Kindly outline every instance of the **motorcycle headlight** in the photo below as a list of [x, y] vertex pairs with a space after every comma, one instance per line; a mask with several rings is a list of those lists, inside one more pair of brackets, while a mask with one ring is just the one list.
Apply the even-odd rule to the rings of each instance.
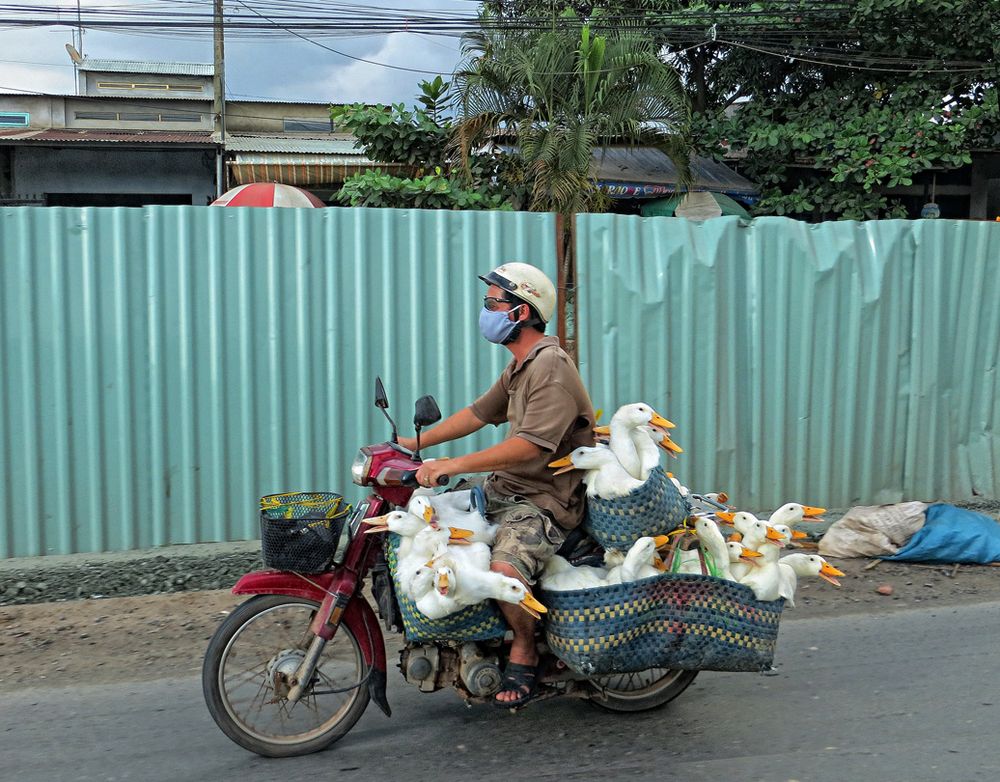
[[351, 472], [352, 482], [358, 485], [364, 485], [367, 478], [371, 464], [372, 457], [363, 451], [359, 451], [351, 466]]

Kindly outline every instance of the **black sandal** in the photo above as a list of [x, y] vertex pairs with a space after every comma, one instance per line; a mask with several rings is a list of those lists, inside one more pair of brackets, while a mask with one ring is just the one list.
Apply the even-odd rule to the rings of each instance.
[[[494, 697], [493, 702], [496, 707], [508, 709], [520, 707], [528, 703], [536, 695], [537, 677], [537, 666], [514, 663], [508, 663], [505, 670], [501, 689]], [[501, 694], [515, 692], [520, 696], [515, 699], [501, 701], [496, 698]]]

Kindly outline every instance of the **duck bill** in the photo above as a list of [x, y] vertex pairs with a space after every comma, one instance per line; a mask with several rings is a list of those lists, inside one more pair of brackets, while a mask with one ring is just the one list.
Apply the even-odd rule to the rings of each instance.
[[665, 437], [658, 441], [658, 446], [669, 453], [667, 454], [674, 455], [683, 453], [683, 449], [668, 437]]
[[598, 435], [605, 436], [610, 436], [610, 426], [606, 425], [601, 425], [593, 427], [593, 432]]
[[807, 539], [809, 536], [805, 533], [801, 531], [793, 529], [791, 532], [791, 536], [793, 540], [798, 540]]
[[446, 573], [442, 573], [438, 575], [437, 582], [437, 589], [440, 594], [444, 595], [448, 595], [449, 585], [449, 579]]
[[668, 569], [666, 562], [658, 556], [656, 556], [653, 561], [653, 565], [658, 571], [662, 572], [666, 572]]
[[650, 422], [653, 425], [665, 429], [670, 429], [675, 428], [675, 424], [654, 412]]
[[715, 511], [714, 515], [721, 520], [730, 524], [733, 522], [735, 516], [735, 512], [723, 511]]
[[804, 517], [809, 518], [819, 516], [825, 513], [827, 509], [823, 508], [810, 506], [803, 506], [803, 513]]
[[386, 522], [387, 514], [386, 515], [378, 516], [367, 520], [368, 527], [364, 532], [364, 534], [375, 534], [389, 531], [389, 528]]
[[461, 528], [449, 527], [449, 544], [462, 545], [470, 545], [471, 543], [470, 539], [474, 533], [469, 530]]
[[433, 508], [429, 504], [424, 510], [422, 517], [425, 522], [429, 524], [435, 520], [435, 513]]
[[548, 467], [553, 468], [558, 468], [554, 474], [557, 475], [565, 473], [576, 469], [572, 462], [571, 456], [567, 456], [554, 461], [548, 464]]
[[785, 542], [785, 536], [777, 530], [768, 525], [767, 529], [765, 542], [776, 544], [776, 545], [783, 546]]
[[743, 547], [739, 558], [743, 561], [752, 564], [758, 564], [754, 561], [763, 556], [760, 552]]
[[840, 583], [836, 577], [842, 577], [846, 574], [828, 563], [824, 562], [820, 571], [819, 576], [824, 580], [835, 586], [840, 586]]
[[547, 608], [529, 593], [527, 593], [524, 598], [519, 604], [521, 608], [531, 615], [536, 619], [541, 619], [541, 615], [547, 612]]
[[658, 549], [663, 547], [667, 545], [670, 541], [669, 535], [661, 535], [653, 537], [653, 540], [656, 548]]

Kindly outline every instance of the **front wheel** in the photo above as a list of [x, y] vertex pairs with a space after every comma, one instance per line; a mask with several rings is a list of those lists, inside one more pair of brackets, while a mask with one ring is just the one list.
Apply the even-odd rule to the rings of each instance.
[[649, 710], [662, 706], [677, 697], [693, 682], [698, 672], [675, 669], [652, 668], [639, 672], [607, 675], [591, 679], [590, 684], [594, 691], [590, 696], [591, 702], [601, 708], [616, 712], [635, 712]]
[[285, 757], [303, 755], [322, 750], [346, 734], [360, 718], [369, 701], [368, 669], [358, 643], [347, 624], [340, 625], [335, 636], [324, 646], [311, 683], [296, 704], [288, 701], [289, 680], [295, 674], [314, 636], [309, 627], [320, 604], [306, 599], [276, 595], [256, 596], [237, 607], [216, 631], [207, 650], [202, 673], [203, 690], [209, 711], [221, 730], [238, 745], [265, 757]]

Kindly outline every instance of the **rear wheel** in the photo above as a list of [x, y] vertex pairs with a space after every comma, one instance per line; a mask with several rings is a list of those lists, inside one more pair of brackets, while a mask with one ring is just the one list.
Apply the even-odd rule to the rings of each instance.
[[202, 683], [208, 709], [223, 732], [237, 744], [262, 756], [279, 757], [302, 755], [322, 750], [346, 734], [363, 714], [370, 698], [367, 683], [368, 668], [356, 639], [347, 624], [340, 625], [335, 636], [327, 643], [319, 659], [312, 681], [296, 704], [286, 699], [294, 676], [314, 636], [309, 628], [319, 603], [295, 597], [270, 595], [254, 597], [241, 605], [221, 624], [210, 642], [203, 666]]
[[617, 712], [635, 712], [649, 710], [662, 706], [677, 697], [692, 683], [698, 672], [676, 669], [655, 668], [633, 673], [614, 674], [591, 678], [590, 684], [594, 691], [591, 696], [591, 701], [600, 708]]

